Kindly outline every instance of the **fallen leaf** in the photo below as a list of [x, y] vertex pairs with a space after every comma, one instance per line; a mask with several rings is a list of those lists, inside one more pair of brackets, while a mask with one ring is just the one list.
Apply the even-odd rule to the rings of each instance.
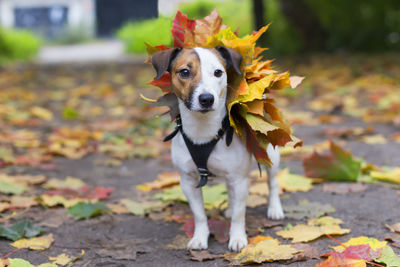
[[3, 237], [13, 241], [16, 241], [24, 237], [30, 238], [39, 235], [44, 232], [43, 228], [32, 225], [30, 222], [26, 221], [21, 221], [19, 222], [14, 224], [14, 225], [7, 227], [0, 225], [0, 237]]
[[262, 241], [255, 245], [249, 245], [243, 248], [240, 253], [233, 257], [234, 261], [241, 264], [246, 264], [268, 262], [280, 260], [288, 260], [294, 257], [300, 251], [289, 245], [280, 245], [277, 240], [271, 239], [273, 240], [268, 240]]
[[186, 250], [187, 244], [189, 241], [190, 239], [191, 238], [183, 235], [176, 235], [170, 244], [167, 244], [166, 247], [167, 249], [178, 250]]
[[29, 262], [23, 259], [15, 258], [9, 258], [8, 261], [9, 261], [9, 265], [7, 266], [12, 267], [36, 267], [33, 265]]
[[391, 242], [391, 246], [395, 247], [400, 248], [400, 236], [398, 235], [393, 235], [391, 236], [387, 236], [386, 235], [385, 240], [387, 240]]
[[[266, 236], [258, 235], [257, 236], [249, 238], [248, 240], [248, 244], [252, 244], [255, 245], [261, 242], [262, 241], [275, 239], [270, 236]], [[276, 242], [277, 240], [279, 244], [279, 242], [277, 239]]]
[[381, 253], [373, 250], [372, 249], [369, 245], [370, 244], [362, 244], [358, 245], [354, 245], [346, 247], [344, 251], [339, 253], [339, 252], [332, 251], [324, 255], [329, 255], [343, 258], [352, 259], [361, 259], [367, 261], [371, 261], [375, 258], [380, 256]]
[[53, 113], [49, 110], [42, 107], [36, 106], [35, 106], [31, 108], [30, 111], [32, 115], [44, 120], [51, 121], [53, 117]]
[[367, 144], [385, 144], [387, 143], [387, 139], [381, 134], [377, 134], [375, 135], [365, 136], [361, 138], [361, 141], [365, 142]]
[[80, 202], [84, 201], [83, 199], [77, 198], [72, 199], [68, 199], [62, 196], [58, 195], [50, 195], [44, 194], [40, 196], [41, 205], [42, 204], [46, 206], [53, 207], [59, 205], [61, 205], [65, 207], [65, 208], [69, 208], [75, 205]]
[[104, 212], [108, 210], [107, 206], [103, 203], [99, 202], [95, 203], [89, 203], [79, 202], [67, 210], [67, 214], [74, 215], [76, 220], [87, 219], [103, 214]]
[[391, 168], [393, 169], [389, 169], [386, 171], [381, 172], [379, 171], [372, 171], [370, 172], [370, 176], [375, 179], [389, 182], [396, 183], [400, 183], [400, 168]]
[[109, 203], [111, 204], [106, 204], [109, 210], [116, 214], [126, 214], [130, 213], [129, 209], [127, 209], [125, 205], [119, 203], [113, 204], [115, 203]]
[[222, 258], [223, 256], [224, 255], [219, 255], [211, 254], [207, 251], [203, 250], [204, 251], [198, 251], [190, 250], [191, 257], [190, 259], [194, 261], [197, 261], [202, 262], [208, 260], [213, 260], [218, 258]]
[[380, 241], [374, 238], [372, 238], [364, 236], [360, 236], [360, 237], [351, 238], [346, 242], [339, 246], [331, 247], [337, 252], [342, 252], [344, 251], [346, 247], [357, 245], [367, 244], [375, 251], [377, 251], [387, 246], [387, 242], [385, 241]]
[[178, 172], [169, 173], [165, 172], [158, 175], [157, 179], [154, 180], [154, 181], [138, 185], [136, 188], [143, 191], [148, 191], [156, 189], [160, 189], [170, 187], [179, 184], [180, 178], [180, 176]]
[[267, 198], [265, 196], [253, 195], [249, 195], [247, 198], [246, 205], [247, 207], [254, 208], [258, 206], [265, 205], [267, 204]]
[[296, 219], [299, 220], [305, 218], [311, 218], [320, 217], [329, 213], [335, 212], [335, 208], [333, 207], [329, 204], [321, 204], [318, 202], [310, 202], [307, 200], [300, 200], [297, 205], [289, 206], [284, 206], [285, 216], [288, 218]]
[[73, 177], [68, 176], [65, 180], [61, 180], [54, 178], [51, 179], [46, 182], [43, 186], [44, 188], [49, 189], [63, 189], [67, 188], [74, 189], [78, 189], [84, 186], [85, 186], [85, 184], [81, 179]]
[[12, 246], [20, 249], [24, 248], [28, 248], [34, 250], [43, 250], [49, 248], [54, 240], [52, 234], [49, 234], [44, 236], [31, 238], [29, 239], [21, 239], [14, 242], [10, 244]]
[[395, 253], [391, 247], [389, 246], [387, 246], [382, 249], [381, 254], [378, 258], [374, 258], [376, 262], [386, 264], [386, 267], [396, 267], [400, 266], [400, 257], [397, 255]]
[[24, 183], [19, 182], [14, 178], [11, 176], [10, 176], [0, 173], [0, 193], [12, 194], [16, 194], [18, 195], [23, 193], [23, 192], [27, 191], [28, 188], [26, 184]]
[[295, 192], [300, 191], [305, 192], [311, 190], [313, 181], [312, 179], [299, 175], [289, 173], [289, 169], [285, 168], [277, 174], [277, 178], [279, 186], [281, 189], [287, 192]]
[[386, 227], [391, 231], [395, 233], [400, 233], [400, 222], [392, 225], [385, 224]]
[[132, 214], [136, 215], [143, 216], [149, 213], [153, 210], [158, 209], [164, 208], [166, 204], [160, 201], [154, 201], [138, 202], [131, 200], [127, 199], [123, 199], [120, 201], [122, 205], [124, 205]]
[[316, 239], [326, 234], [333, 235], [341, 235], [349, 233], [351, 229], [344, 229], [337, 225], [317, 226], [309, 225], [299, 224], [288, 230], [282, 230], [275, 233], [282, 238], [292, 239], [292, 243], [308, 242]]
[[320, 257], [320, 250], [318, 247], [307, 244], [297, 243], [299, 244], [292, 244], [292, 248], [293, 247], [301, 252], [297, 254], [296, 254], [292, 260], [290, 262], [302, 261], [310, 259], [319, 259]]
[[367, 266], [364, 260], [354, 259], [348, 259], [335, 256], [329, 256], [328, 259], [316, 265], [315, 267], [361, 267], [367, 267]]
[[303, 163], [305, 171], [305, 175], [308, 177], [323, 178], [328, 180], [345, 181], [356, 181], [360, 173], [361, 166], [361, 162], [354, 159], [352, 154], [348, 151], [343, 150], [343, 149], [331, 141], [330, 146], [330, 154], [322, 154], [315, 152], [308, 158], [304, 159]]
[[344, 195], [350, 193], [359, 193], [365, 191], [368, 187], [367, 185], [359, 183], [328, 183], [322, 185], [322, 191], [326, 192], [330, 192], [336, 194]]
[[82, 248], [81, 253], [82, 254], [76, 257], [72, 257], [64, 253], [60, 254], [57, 256], [53, 257], [49, 257], [49, 261], [50, 260], [54, 263], [52, 264], [57, 264], [56, 266], [58, 265], [65, 266], [71, 263], [76, 261], [85, 255], [85, 252]]
[[269, 188], [266, 181], [265, 182], [257, 183], [254, 184], [249, 187], [249, 193], [252, 194], [264, 196], [268, 196], [269, 194]]

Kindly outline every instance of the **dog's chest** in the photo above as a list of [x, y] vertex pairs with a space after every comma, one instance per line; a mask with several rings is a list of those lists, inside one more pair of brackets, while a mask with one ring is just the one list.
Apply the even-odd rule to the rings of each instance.
[[[247, 150], [237, 135], [234, 135], [232, 143], [229, 147], [226, 145], [225, 136], [217, 143], [209, 157], [207, 164], [209, 171], [218, 177], [236, 177], [240, 176], [242, 177], [247, 176], [251, 166], [251, 155]], [[188, 150], [181, 134], [179, 133], [172, 141], [171, 151], [172, 155], [172, 162], [179, 171], [187, 175], [198, 178], [199, 174]]]

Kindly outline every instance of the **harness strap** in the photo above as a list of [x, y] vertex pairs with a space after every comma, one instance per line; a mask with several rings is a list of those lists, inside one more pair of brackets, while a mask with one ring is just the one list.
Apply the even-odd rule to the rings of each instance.
[[233, 129], [229, 123], [229, 119], [228, 114], [222, 122], [222, 127], [218, 131], [216, 136], [210, 141], [206, 143], [202, 144], [196, 144], [185, 134], [183, 130], [181, 118], [178, 113], [176, 120], [177, 125], [174, 131], [166, 137], [164, 138], [164, 142], [171, 140], [176, 134], [180, 131], [187, 147], [194, 162], [199, 172], [200, 176], [200, 181], [196, 187], [198, 188], [203, 186], [207, 184], [209, 176], [215, 176], [207, 169], [207, 162], [210, 155], [212, 151], [217, 143], [223, 136], [226, 131], [226, 143], [228, 147], [231, 143], [233, 138]]

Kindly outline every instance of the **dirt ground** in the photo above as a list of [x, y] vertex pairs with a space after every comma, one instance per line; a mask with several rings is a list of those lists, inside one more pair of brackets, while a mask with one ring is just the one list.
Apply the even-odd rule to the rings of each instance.
[[[201, 262], [191, 261], [189, 253], [184, 250], [174, 250], [166, 248], [176, 235], [185, 233], [180, 229], [181, 224], [125, 214], [104, 215], [88, 220], [77, 221], [64, 215], [64, 209], [58, 208], [46, 209], [39, 207], [34, 207], [18, 218], [40, 223], [47, 218], [60, 218], [64, 221], [60, 226], [54, 227], [45, 226], [46, 231], [53, 233], [55, 242], [49, 249], [42, 252], [23, 250], [14, 252], [10, 257], [28, 259], [33, 265], [48, 261], [46, 255], [57, 255], [64, 252], [71, 255], [80, 255], [81, 249], [85, 250], [85, 256], [73, 263], [72, 266], [202, 266], [225, 266], [229, 263], [223, 259]], [[283, 206], [294, 205], [300, 200], [306, 199], [324, 204], [329, 203], [337, 210], [331, 215], [344, 221], [343, 228], [350, 228], [352, 233], [336, 238], [341, 242], [353, 237], [365, 235], [383, 240], [390, 232], [383, 224], [392, 224], [400, 221], [400, 193], [398, 188], [387, 186], [369, 184], [364, 192], [339, 195], [322, 191], [323, 184], [316, 184], [309, 192], [283, 193], [282, 198]], [[115, 188], [111, 195], [110, 202], [123, 198], [133, 198], [137, 193], [134, 189], [136, 185], [154, 180], [158, 173], [173, 171], [172, 165], [165, 159], [124, 159], [121, 166], [104, 166], [96, 163], [106, 158], [101, 154], [91, 154], [76, 160], [57, 157], [54, 161], [59, 168], [50, 170], [44, 170], [23, 166], [12, 166], [5, 168], [7, 173], [43, 174], [47, 177], [64, 177], [69, 176], [78, 177], [88, 184], [95, 186], [111, 187]], [[351, 150], [356, 157], [361, 157], [374, 164], [393, 166], [400, 166], [400, 143], [389, 141], [385, 144], [372, 145], [353, 140], [346, 143], [345, 149]], [[294, 127], [297, 136], [310, 145], [327, 139], [320, 134], [325, 128], [333, 125], [322, 123], [314, 126], [298, 125]], [[106, 256], [98, 251], [107, 248], [112, 255], [114, 246], [125, 246], [131, 250], [132, 260], [119, 260], [114, 257]], [[283, 157], [282, 167], [289, 167], [292, 172], [303, 174], [302, 159], [290, 159]], [[209, 253], [222, 254], [227, 252], [227, 243], [219, 243], [213, 237], [209, 240]], [[323, 237], [310, 243], [321, 249], [321, 254], [330, 250], [329, 247], [337, 244], [329, 238]], [[376, 133], [380, 133], [386, 136], [399, 131], [398, 127], [387, 124], [374, 124]], [[246, 215], [256, 217], [266, 216], [266, 205], [255, 208], [248, 208]], [[6, 239], [0, 239], [0, 257], [15, 250]], [[288, 266], [313, 266], [321, 261], [319, 258], [302, 262], [284, 263]], [[350, 127], [368, 125], [359, 119], [349, 118], [340, 125]], [[276, 237], [275, 232], [283, 227], [266, 228], [264, 234]], [[290, 223], [294, 225], [306, 220], [284, 219], [283, 225]], [[281, 263], [268, 263], [267, 266], [281, 266]], [[400, 253], [400, 249], [395, 249], [396, 254]]]

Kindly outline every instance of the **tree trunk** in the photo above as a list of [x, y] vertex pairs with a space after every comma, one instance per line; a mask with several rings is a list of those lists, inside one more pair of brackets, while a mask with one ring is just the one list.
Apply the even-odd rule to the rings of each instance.
[[294, 28], [302, 37], [305, 51], [320, 50], [324, 49], [326, 40], [328, 35], [321, 25], [318, 18], [304, 1], [305, 0], [279, 0], [281, 9], [283, 13], [289, 22]]
[[264, 5], [263, 0], [253, 0], [253, 9], [254, 19], [253, 23], [254, 23], [255, 30], [257, 30], [264, 26]]

